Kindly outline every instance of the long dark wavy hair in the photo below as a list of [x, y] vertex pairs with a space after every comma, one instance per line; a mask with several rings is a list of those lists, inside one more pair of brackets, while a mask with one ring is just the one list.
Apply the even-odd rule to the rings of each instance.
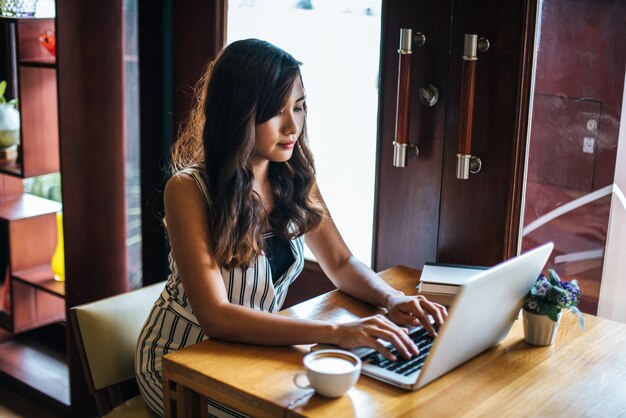
[[305, 122], [291, 158], [285, 162], [270, 162], [269, 179], [274, 205], [271, 213], [267, 214], [257, 193], [253, 191], [252, 157], [255, 151], [255, 127], [277, 115], [286, 103], [296, 79], [300, 77], [300, 62], [281, 49], [267, 42], [255, 39], [236, 41], [226, 47], [206, 69], [196, 88], [195, 104], [173, 147], [172, 164], [174, 172], [204, 162], [209, 198], [208, 212], [211, 254], [221, 266], [228, 269], [250, 265], [264, 250], [263, 234], [269, 230], [284, 239], [292, 239], [316, 228], [325, 216], [325, 210], [317, 190], [313, 157], [309, 149]]

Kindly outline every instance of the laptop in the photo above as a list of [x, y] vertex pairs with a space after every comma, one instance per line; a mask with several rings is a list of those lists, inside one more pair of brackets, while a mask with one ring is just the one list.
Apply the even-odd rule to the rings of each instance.
[[487, 270], [479, 271], [461, 287], [450, 307], [447, 319], [438, 331], [438, 336], [433, 340], [421, 326], [411, 330], [410, 335], [420, 350], [420, 354], [407, 360], [392, 349], [398, 360], [392, 363], [370, 347], [361, 347], [350, 350], [362, 359], [362, 373], [387, 383], [409, 390], [419, 389], [458, 366], [498, 343], [507, 336], [520, 311], [525, 296], [543, 269], [553, 249], [553, 243], [550, 242], [499, 264]]

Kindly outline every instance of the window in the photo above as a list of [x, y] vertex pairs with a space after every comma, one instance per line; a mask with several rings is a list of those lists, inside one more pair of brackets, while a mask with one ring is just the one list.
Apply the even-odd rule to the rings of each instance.
[[141, 226], [141, 213], [139, 131], [139, 87], [137, 21], [137, 0], [124, 0], [124, 34], [125, 108], [126, 172], [126, 199], [127, 237], [126, 241], [129, 279], [129, 283], [131, 290], [142, 286], [142, 249]]
[[[522, 249], [526, 250], [548, 240], [555, 241], [555, 250], [547, 267], [555, 269], [563, 278], [577, 278], [583, 292], [580, 308], [587, 313], [596, 314], [601, 303], [600, 291], [606, 284], [605, 269], [617, 277], [619, 246], [618, 231], [623, 231], [624, 210], [621, 172], [616, 172], [617, 148], [626, 146], [619, 139], [621, 108], [623, 102], [625, 49], [619, 43], [626, 33], [620, 18], [625, 10], [624, 3], [616, 0], [603, 2], [583, 1], [545, 0], [540, 3], [536, 63], [523, 222]], [[613, 306], [612, 292], [604, 290], [606, 302]], [[612, 288], [617, 289], [618, 283], [608, 274]], [[597, 31], [590, 33], [585, 29], [590, 25], [597, 27]], [[607, 240], [610, 225], [615, 231], [614, 236]], [[613, 222], [609, 225], [611, 210]]]
[[[374, 197], [380, 37], [380, 1], [267, 1], [242, 0], [229, 2], [227, 21], [227, 43], [246, 38], [260, 38], [281, 47], [303, 63], [301, 69], [307, 96], [309, 142], [315, 157], [319, 185], [333, 218], [349, 247], [358, 259], [369, 265], [371, 261]], [[313, 255], [307, 251], [306, 257], [313, 260]]]

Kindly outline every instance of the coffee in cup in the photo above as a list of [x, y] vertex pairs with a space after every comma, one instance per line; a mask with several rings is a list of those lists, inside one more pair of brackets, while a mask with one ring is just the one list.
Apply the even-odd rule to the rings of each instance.
[[[299, 373], [294, 377], [294, 383], [300, 388], [312, 388], [318, 393], [323, 396], [330, 397], [339, 397], [346, 393], [357, 381], [360, 375], [361, 367], [361, 360], [355, 355], [346, 351], [329, 349], [325, 350], [316, 351], [306, 355], [303, 359], [303, 363], [307, 371]], [[304, 384], [302, 380], [309, 380]]]

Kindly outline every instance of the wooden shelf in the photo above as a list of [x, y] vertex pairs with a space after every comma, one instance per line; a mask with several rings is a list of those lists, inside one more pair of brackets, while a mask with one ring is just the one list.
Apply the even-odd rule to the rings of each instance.
[[40, 59], [42, 60], [27, 60], [21, 61], [20, 60], [19, 65], [25, 67], [30, 67], [47, 68], [56, 69], [56, 63], [54, 57], [50, 57], [50, 59], [48, 60]]
[[62, 211], [62, 204], [57, 202], [25, 193], [23, 195], [11, 196], [0, 200], [0, 220], [12, 221], [44, 215]]
[[0, 310], [0, 328], [7, 330], [12, 330], [12, 319], [10, 313], [4, 310]]
[[7, 311], [0, 311], [0, 325], [9, 331], [0, 330], [0, 379], [8, 382], [20, 392], [35, 399], [60, 416], [68, 416], [72, 413], [70, 398], [70, 375], [67, 357], [65, 316], [66, 310], [65, 283], [55, 281], [49, 264], [57, 242], [57, 225], [55, 213], [62, 211], [63, 205], [54, 201], [23, 193], [23, 182], [17, 178], [28, 178], [60, 171], [58, 114], [57, 61], [53, 50], [56, 19], [52, 17], [0, 17], [0, 27], [5, 45], [3, 56], [11, 73], [9, 94], [20, 97], [20, 149], [17, 161], [4, 160], [0, 165], [0, 241], [2, 245], [2, 262], [7, 264], [5, 276], [10, 280], [10, 305]]
[[41, 19], [21, 19], [16, 22], [18, 49], [18, 61], [20, 65], [25, 62], [56, 63], [56, 57], [49, 52], [43, 45], [40, 39], [48, 30], [53, 34], [55, 30], [55, 22], [53, 18], [43, 18]]
[[4, 21], [5, 22], [11, 22], [15, 23], [20, 22], [32, 22], [48, 20], [54, 19], [54, 17], [28, 17], [6, 16], [1, 16], [0, 14], [0, 22]]
[[[57, 72], [54, 66], [25, 66], [19, 65], [19, 77], [21, 132], [21, 160], [22, 176], [31, 177], [58, 172], [60, 168], [57, 90]], [[26, 57], [22, 57], [22, 61], [37, 62], [45, 62], [49, 59], [49, 55], [39, 43], [33, 53]]]
[[65, 283], [54, 280], [52, 270], [50, 265], [44, 265], [12, 273], [12, 278], [20, 281], [42, 290], [63, 298], [65, 297]]
[[39, 398], [47, 407], [60, 415], [66, 415], [70, 404], [69, 369], [63, 347], [54, 347], [42, 341], [50, 341], [50, 332], [57, 332], [62, 338], [64, 333], [56, 330], [46, 330], [47, 334], [35, 332], [15, 337], [0, 344], [0, 373], [4, 374], [14, 381], [16, 386], [22, 386], [35, 397]]
[[21, 163], [13, 162], [6, 162], [1, 164], [0, 165], [0, 173], [10, 174], [15, 176], [22, 177], [22, 168]]

